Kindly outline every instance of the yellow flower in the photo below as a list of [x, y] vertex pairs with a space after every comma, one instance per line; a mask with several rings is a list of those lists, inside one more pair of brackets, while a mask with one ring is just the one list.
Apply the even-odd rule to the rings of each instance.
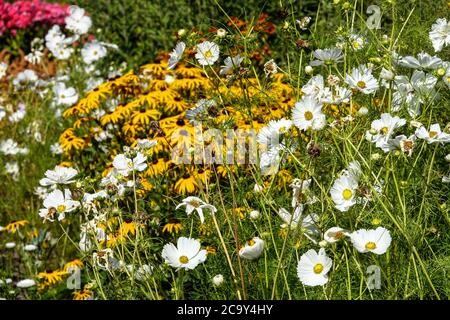
[[93, 293], [91, 290], [85, 289], [80, 291], [76, 291], [72, 292], [73, 296], [73, 300], [88, 300], [93, 298]]
[[69, 269], [77, 268], [82, 269], [84, 265], [82, 261], [78, 259], [76, 259], [71, 261], [70, 261], [65, 264], [63, 268], [64, 271], [67, 272], [68, 272]]
[[192, 193], [196, 191], [198, 187], [198, 183], [196, 181], [195, 177], [189, 174], [186, 174], [175, 183], [175, 191], [179, 194]]
[[52, 285], [57, 284], [57, 283], [62, 281], [63, 280], [63, 276], [67, 275], [67, 272], [63, 270], [56, 270], [52, 272], [42, 272], [37, 274], [37, 277], [45, 280], [44, 286], [45, 285]]
[[139, 124], [144, 125], [149, 124], [151, 120], [156, 120], [158, 117], [160, 113], [158, 111], [151, 109], [144, 109], [142, 110], [133, 112], [132, 116], [132, 120], [133, 124]]
[[182, 228], [182, 224], [178, 221], [174, 219], [172, 219], [163, 227], [162, 232], [165, 233], [169, 233], [173, 234], [174, 233], [176, 234], [180, 232]]
[[15, 233], [19, 228], [24, 226], [30, 222], [26, 220], [17, 220], [19, 221], [14, 221], [5, 226], [5, 230], [11, 233]]

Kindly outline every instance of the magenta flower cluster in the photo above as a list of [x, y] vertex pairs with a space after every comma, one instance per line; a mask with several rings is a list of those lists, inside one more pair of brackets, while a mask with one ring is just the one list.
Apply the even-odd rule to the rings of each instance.
[[48, 25], [50, 26], [56, 24], [62, 25], [66, 16], [69, 14], [68, 9], [68, 5], [55, 3], [47, 3], [41, 0], [23, 1], [16, 1], [11, 3], [0, 0], [0, 36], [7, 33], [16, 34], [18, 30], [30, 28], [38, 24]]

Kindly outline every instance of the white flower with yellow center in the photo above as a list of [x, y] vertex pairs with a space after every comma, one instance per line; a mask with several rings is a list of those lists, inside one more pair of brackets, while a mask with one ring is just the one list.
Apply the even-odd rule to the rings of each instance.
[[365, 65], [360, 65], [359, 67], [352, 70], [351, 74], [347, 74], [345, 78], [345, 82], [353, 89], [361, 92], [365, 94], [371, 94], [378, 90], [379, 86], [377, 79], [373, 76], [371, 70]]
[[330, 191], [331, 197], [334, 202], [337, 209], [342, 212], [348, 211], [350, 207], [356, 203], [355, 197], [358, 186], [358, 182], [351, 176], [343, 175], [337, 179], [336, 179]]
[[196, 210], [200, 218], [201, 223], [205, 222], [204, 221], [204, 218], [203, 209], [209, 209], [213, 215], [215, 213], [217, 212], [217, 208], [205, 202], [199, 198], [194, 196], [190, 196], [184, 199], [183, 198], [182, 203], [181, 203], [177, 205], [176, 209], [178, 209], [183, 206], [185, 206], [187, 215], [189, 215], [195, 210]]
[[305, 96], [303, 99], [296, 103], [292, 114], [293, 122], [300, 130], [306, 130], [310, 129], [315, 130], [320, 130], [325, 126], [326, 122], [326, 117], [322, 110], [322, 104], [316, 101], [313, 97], [309, 96]]
[[91, 41], [93, 42], [86, 43], [81, 51], [82, 58], [84, 63], [89, 65], [103, 58], [107, 55], [107, 50], [105, 46], [104, 46], [100, 43], [96, 41]]
[[257, 142], [268, 147], [275, 146], [280, 144], [280, 136], [288, 133], [293, 124], [291, 120], [285, 119], [283, 118], [279, 120], [270, 120], [266, 127], [261, 128], [257, 136]]
[[244, 58], [239, 55], [232, 57], [228, 57], [224, 60], [224, 64], [225, 65], [221, 66], [220, 73], [220, 75], [227, 75], [232, 73], [233, 69], [239, 68], [240, 64], [242, 63], [243, 59]]
[[74, 5], [69, 7], [69, 15], [65, 19], [65, 27], [69, 30], [75, 33], [75, 34], [82, 35], [88, 32], [88, 31], [92, 25], [92, 21], [90, 17], [85, 14], [85, 10], [77, 6]]
[[298, 276], [303, 285], [308, 286], [323, 286], [328, 282], [328, 278], [327, 274], [330, 270], [332, 266], [332, 259], [327, 256], [324, 248], [321, 248], [318, 253], [312, 249], [303, 254], [298, 262], [297, 273]]
[[137, 171], [142, 171], [146, 169], [147, 165], [145, 162], [147, 158], [146, 156], [139, 152], [137, 152], [136, 156], [132, 159], [128, 158], [123, 154], [116, 155], [113, 161], [113, 166], [117, 171], [120, 174], [124, 176], [128, 176], [130, 172]]
[[342, 239], [343, 239], [349, 235], [348, 231], [342, 228], [338, 227], [333, 227], [329, 229], [324, 233], [324, 240], [328, 243], [333, 243], [337, 242]]
[[162, 257], [164, 258], [166, 263], [175, 268], [182, 268], [191, 270], [195, 268], [198, 264], [202, 263], [206, 260], [207, 256], [207, 250], [201, 250], [201, 245], [199, 241], [192, 238], [180, 237], [177, 242], [177, 246], [171, 243], [164, 245], [162, 253]]
[[60, 184], [70, 184], [74, 182], [73, 178], [78, 174], [78, 170], [68, 167], [57, 166], [52, 170], [47, 170], [45, 173], [45, 178], [41, 179], [40, 181], [40, 185], [43, 186], [50, 186]]
[[363, 49], [366, 43], [365, 39], [361, 36], [357, 34], [353, 34], [349, 36], [349, 38], [350, 44], [355, 51], [359, 51], [359, 50]]
[[429, 33], [429, 37], [432, 42], [435, 52], [437, 52], [441, 51], [444, 47], [450, 44], [450, 20], [448, 23], [446, 18], [441, 18], [436, 20], [436, 22], [432, 25], [431, 30]]
[[199, 64], [203, 66], [210, 65], [212, 65], [218, 60], [220, 52], [218, 45], [213, 42], [205, 41], [196, 46], [196, 50], [197, 52], [195, 56]]
[[444, 143], [449, 143], [450, 141], [450, 134], [443, 132], [442, 131], [439, 124], [435, 123], [436, 124], [431, 125], [429, 130], [428, 130], [424, 127], [423, 126], [417, 129], [416, 130], [415, 135], [419, 138], [425, 140], [429, 144], [437, 142]]
[[371, 142], [375, 142], [377, 147], [384, 148], [394, 131], [396, 129], [405, 125], [407, 120], [398, 117], [398, 116], [393, 117], [388, 113], [383, 113], [379, 119], [373, 121], [371, 125], [371, 129], [366, 132], [366, 140]]
[[63, 220], [65, 217], [65, 213], [73, 211], [79, 206], [79, 202], [72, 200], [70, 190], [66, 189], [65, 188], [64, 192], [57, 190], [52, 191], [45, 199], [43, 203], [45, 208], [39, 210], [39, 214], [44, 220], [54, 221], [56, 214], [59, 221]]
[[173, 51], [169, 54], [168, 69], [169, 70], [171, 70], [175, 68], [175, 67], [181, 59], [182, 56], [186, 47], [186, 45], [184, 42], [181, 42], [177, 43]]
[[391, 236], [389, 230], [382, 227], [377, 227], [379, 228], [370, 230], [362, 229], [349, 234], [353, 245], [358, 252], [364, 253], [371, 252], [380, 255], [385, 253], [389, 247], [391, 243]]
[[340, 62], [344, 59], [343, 58], [342, 50], [338, 48], [327, 48], [325, 49], [318, 49], [313, 52], [313, 55], [316, 59], [309, 64], [312, 66], [329, 65]]
[[254, 260], [260, 257], [264, 250], [264, 241], [258, 237], [254, 237], [246, 242], [245, 246], [240, 249], [239, 252], [240, 257], [249, 260]]
[[432, 56], [424, 52], [422, 52], [418, 54], [417, 58], [416, 58], [412, 56], [401, 57], [397, 63], [401, 66], [409, 68], [418, 69], [436, 69], [442, 66], [443, 61], [438, 57], [436, 56]]

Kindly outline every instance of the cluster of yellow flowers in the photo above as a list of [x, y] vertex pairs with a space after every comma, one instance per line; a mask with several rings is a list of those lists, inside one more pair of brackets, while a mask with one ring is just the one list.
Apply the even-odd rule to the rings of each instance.
[[[174, 146], [187, 139], [192, 139], [195, 134], [193, 123], [186, 119], [186, 110], [194, 108], [200, 99], [213, 99], [219, 103], [208, 110], [207, 127], [223, 129], [253, 129], [257, 131], [269, 121], [279, 119], [286, 115], [296, 102], [295, 90], [285, 82], [284, 74], [276, 74], [271, 77], [270, 82], [261, 84], [259, 79], [244, 75], [229, 79], [209, 78], [205, 70], [191, 66], [179, 64], [175, 70], [167, 70], [166, 62], [143, 65], [138, 74], [131, 72], [106, 82], [91, 92], [77, 104], [63, 112], [66, 118], [71, 117], [75, 119], [72, 127], [65, 130], [59, 139], [68, 159], [73, 161], [91, 147], [95, 148], [96, 154], [88, 163], [88, 170], [100, 170], [106, 166], [105, 175], [110, 167], [112, 157], [125, 145], [132, 146], [140, 139], [150, 139], [159, 142], [148, 153], [150, 160], [147, 170], [139, 175], [139, 180], [142, 187], [137, 193], [144, 193], [153, 187], [149, 180], [167, 174], [175, 180], [170, 188], [178, 194], [193, 193], [200, 189], [211, 174], [210, 166], [174, 163], [172, 156]], [[99, 156], [98, 137], [106, 132], [110, 132], [110, 138], [106, 157]], [[216, 169], [219, 176], [226, 176], [227, 171], [222, 164], [217, 164]]]

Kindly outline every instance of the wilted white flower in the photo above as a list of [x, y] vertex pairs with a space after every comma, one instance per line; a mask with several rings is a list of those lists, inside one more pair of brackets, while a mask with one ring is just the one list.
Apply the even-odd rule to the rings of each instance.
[[32, 244], [29, 244], [24, 246], [24, 250], [28, 252], [35, 251], [37, 248], [37, 246]]
[[264, 248], [264, 241], [258, 237], [254, 237], [246, 242], [245, 246], [240, 249], [239, 252], [240, 257], [249, 260], [254, 260], [258, 258], [263, 252]]
[[217, 275], [213, 277], [212, 281], [214, 285], [214, 286], [218, 287], [222, 285], [224, 281], [224, 278], [222, 274], [217, 274]]
[[16, 247], [16, 243], [14, 242], [7, 242], [5, 245], [6, 248], [8, 249], [12, 249]]
[[173, 51], [169, 54], [168, 69], [169, 70], [171, 70], [175, 68], [175, 67], [181, 59], [181, 58], [186, 47], [186, 45], [184, 42], [181, 42], [177, 43]]
[[273, 59], [270, 60], [264, 64], [264, 69], [266, 76], [272, 75], [277, 73], [278, 71], [278, 67], [276, 63], [275, 63]]

